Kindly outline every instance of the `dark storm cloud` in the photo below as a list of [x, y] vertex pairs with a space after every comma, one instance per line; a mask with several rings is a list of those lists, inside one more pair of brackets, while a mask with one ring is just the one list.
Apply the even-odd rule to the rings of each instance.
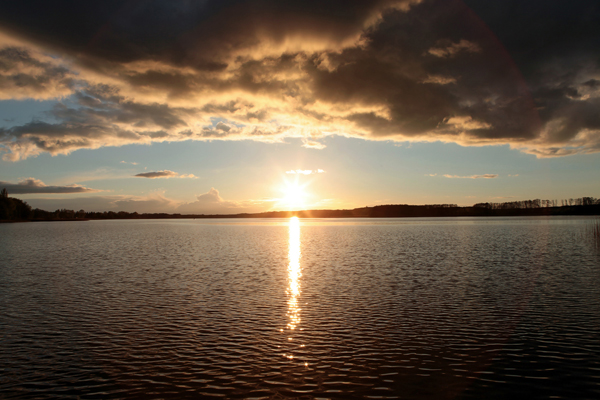
[[[597, 52], [600, 47], [600, 2], [581, 0], [565, 2], [556, 0], [500, 1], [485, 2], [466, 0], [466, 4], [486, 23], [509, 53], [530, 89], [541, 120], [545, 124], [541, 138], [550, 146], [567, 144], [571, 141], [592, 151], [600, 150], [600, 141], [598, 137], [599, 93], [597, 82], [600, 75], [600, 59]], [[577, 153], [577, 148], [561, 150], [549, 147], [548, 155]]]
[[[301, 137], [306, 147], [322, 148], [319, 137], [335, 134], [378, 140], [446, 141], [467, 145], [507, 144], [541, 157], [600, 151], [599, 103], [600, 93], [600, 6], [590, 1], [507, 0], [463, 1], [456, 0], [372, 1], [159, 1], [124, 1], [6, 2], [0, 6], [0, 29], [14, 41], [0, 48], [0, 94], [5, 98], [59, 98], [71, 94], [71, 101], [59, 104], [49, 115], [53, 120], [0, 129], [4, 158], [15, 160], [44, 152], [67, 153], [75, 149], [169, 140], [249, 140], [281, 141], [288, 137]], [[40, 48], [59, 56], [52, 60]], [[19, 69], [27, 70], [21, 78], [15, 78]]]
[[591, 88], [596, 88], [600, 86], [600, 80], [595, 79], [591, 79], [588, 81], [584, 82], [584, 85]]
[[[313, 65], [312, 71], [315, 95], [330, 102], [376, 104], [384, 105], [389, 111], [388, 116], [371, 113], [350, 114], [349, 119], [369, 130], [373, 136], [420, 136], [437, 130], [437, 134], [455, 136], [467, 131], [473, 139], [528, 139], [535, 136], [537, 127], [534, 112], [525, 83], [502, 48], [483, 28], [477, 18], [468, 14], [465, 8], [456, 2], [430, 2], [414, 5], [408, 13], [399, 11], [388, 13], [377, 27], [366, 32], [364, 38], [368, 44], [364, 47], [347, 49], [332, 57], [337, 68], [330, 70]], [[467, 117], [478, 122], [479, 128], [461, 126], [457, 128], [448, 126], [447, 121], [453, 117]], [[505, 120], [508, 114], [512, 122]]]
[[377, 0], [373, 1], [351, 0], [309, 0], [295, 1], [263, 0], [174, 1], [154, 0], [141, 2], [112, 0], [92, 1], [62, 0], [50, 2], [42, 0], [17, 2], [4, 2], [0, 7], [0, 24], [31, 39], [69, 51], [83, 53], [96, 58], [117, 63], [148, 59], [166, 61], [173, 64], [190, 66], [203, 71], [219, 71], [227, 66], [222, 61], [240, 49], [253, 48], [267, 37], [276, 43], [310, 31], [313, 38], [342, 42], [350, 36], [360, 33], [367, 21], [375, 17], [376, 13], [390, 5], [408, 3], [407, 1]]
[[575, 0], [567, 2], [559, 0], [492, 0], [488, 1], [474, 0], [465, 0], [465, 4], [485, 23], [511, 55], [513, 60], [519, 65], [519, 69], [529, 78], [538, 73], [540, 64], [550, 61], [572, 61], [573, 57], [593, 58], [598, 62], [596, 51], [600, 45], [600, 26], [598, 22], [600, 11], [600, 4], [592, 0]]
[[74, 81], [74, 76], [69, 70], [61, 66], [48, 61], [43, 61], [34, 57], [26, 50], [16, 47], [10, 46], [0, 49], [0, 100], [5, 99], [18, 99], [32, 97], [40, 99], [60, 97], [72, 92]]
[[56, 194], [79, 193], [101, 192], [97, 190], [78, 185], [56, 186], [50, 186], [45, 184], [40, 180], [32, 178], [29, 178], [17, 183], [4, 182], [0, 181], [0, 187], [6, 189], [9, 194]]
[[0, 142], [12, 152], [7, 155], [17, 159], [39, 154], [42, 150], [53, 154], [67, 153], [80, 148], [97, 148], [103, 146], [120, 145], [128, 143], [143, 143], [155, 139], [168, 139], [170, 135], [164, 130], [176, 130], [187, 126], [180, 116], [185, 115], [188, 111], [180, 108], [174, 109], [165, 104], [142, 104], [129, 101], [113, 93], [104, 86], [89, 88], [75, 94], [76, 106], [68, 106], [62, 103], [56, 105], [47, 115], [60, 122], [52, 123], [41, 121], [32, 121], [23, 125], [0, 129]]

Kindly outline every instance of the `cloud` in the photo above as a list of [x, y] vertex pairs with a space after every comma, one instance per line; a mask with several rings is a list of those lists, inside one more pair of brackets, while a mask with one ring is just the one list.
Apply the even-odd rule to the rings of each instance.
[[80, 149], [189, 140], [250, 140], [277, 143], [298, 137], [305, 148], [324, 149], [322, 139], [330, 135], [396, 142], [453, 142], [464, 146], [507, 145], [538, 157], [553, 157], [600, 152], [600, 65], [597, 54], [600, 20], [600, 9], [589, 1], [551, 2], [543, 0], [488, 2], [454, 0], [356, 1], [323, 0], [261, 1], [184, 1], [127, 3], [91, 1], [75, 3], [59, 14], [49, 2], [36, 2], [35, 13], [29, 3], [0, 4], [0, 99], [57, 99], [60, 103], [42, 119], [0, 128], [0, 149], [5, 160], [15, 161], [45, 153], [64, 154]]
[[455, 43], [450, 42], [446, 41], [441, 41], [441, 43], [438, 43], [436, 47], [433, 47], [428, 50], [428, 53], [437, 57], [451, 57], [462, 51], [473, 53], [481, 51], [480, 47], [476, 44], [462, 38], [459, 42]]
[[181, 202], [165, 197], [164, 192], [156, 192], [145, 196], [125, 196], [121, 195], [67, 198], [43, 198], [27, 199], [27, 201], [32, 207], [50, 211], [63, 208], [77, 210], [82, 209], [86, 211], [98, 212], [111, 211], [122, 211], [144, 213], [173, 213]]
[[0, 34], [0, 100], [14, 99], [19, 100], [29, 98], [33, 98], [41, 100], [59, 98], [72, 94], [75, 89], [76, 76], [74, 72], [63, 66], [58, 62], [50, 57], [21, 47], [17, 47], [4, 43]]
[[286, 174], [300, 174], [304, 175], [317, 174], [324, 173], [325, 171], [321, 169], [313, 170], [307, 170], [295, 169], [297, 170], [292, 170], [286, 171]]
[[457, 79], [453, 77], [447, 77], [439, 75], [428, 75], [427, 78], [423, 80], [423, 83], [431, 83], [443, 85], [449, 84], [458, 82], [457, 81]]
[[[456, 179], [456, 178], [461, 179], [493, 179], [498, 178], [499, 174], [486, 174], [480, 175], [462, 176], [445, 174], [443, 176], [447, 178]], [[431, 176], [435, 176], [435, 174], [433, 175], [429, 175]]]
[[69, 198], [42, 198], [26, 199], [32, 207], [51, 211], [63, 208], [96, 212], [111, 211], [122, 211], [144, 213], [171, 213], [194, 214], [227, 214], [250, 213], [268, 211], [273, 205], [274, 201], [269, 199], [234, 201], [226, 200], [221, 197], [217, 189], [211, 188], [208, 192], [197, 196], [195, 201], [189, 202], [172, 199], [166, 196], [164, 191], [159, 191], [143, 196], [116, 195]]
[[85, 193], [100, 192], [101, 190], [92, 189], [87, 187], [75, 184], [63, 186], [50, 186], [45, 184], [40, 180], [33, 178], [28, 178], [17, 183], [13, 183], [0, 181], [0, 188], [6, 188], [9, 194], [52, 194], [81, 193]]
[[196, 179], [197, 177], [192, 174], [180, 174], [176, 172], [168, 170], [160, 170], [162, 171], [150, 172], [140, 173], [135, 175], [135, 177], [150, 178], [150, 179], [167, 178], [191, 178]]
[[181, 202], [176, 201], [165, 197], [164, 192], [157, 192], [144, 196], [140, 196], [119, 198], [115, 198], [111, 201], [115, 209], [122, 211], [144, 213], [159, 213], [164, 212], [169, 213], [174, 211]]
[[138, 165], [138, 163], [136, 162], [130, 162], [122, 161], [119, 163], [125, 164]]
[[307, 148], [315, 149], [317, 150], [321, 150], [325, 148], [326, 146], [323, 144], [317, 141], [305, 139], [304, 141], [303, 139], [303, 143], [302, 147]]
[[229, 214], [248, 213], [266, 211], [266, 209], [272, 205], [272, 201], [260, 200], [250, 200], [239, 202], [226, 200], [221, 197], [217, 189], [211, 188], [208, 192], [197, 196], [197, 200], [193, 202], [182, 204], [177, 208], [177, 212], [185, 214]]

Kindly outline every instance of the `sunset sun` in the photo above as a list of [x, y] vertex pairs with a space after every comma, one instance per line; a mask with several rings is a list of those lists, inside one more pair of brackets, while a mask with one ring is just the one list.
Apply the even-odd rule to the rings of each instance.
[[306, 206], [306, 199], [308, 195], [305, 190], [305, 185], [302, 185], [297, 182], [285, 182], [285, 183], [281, 190], [283, 194], [281, 201], [282, 205], [288, 208], [293, 209], [300, 209]]

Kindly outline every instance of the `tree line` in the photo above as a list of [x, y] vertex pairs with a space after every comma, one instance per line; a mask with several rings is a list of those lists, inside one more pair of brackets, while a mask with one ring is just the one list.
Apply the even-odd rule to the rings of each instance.
[[[504, 209], [523, 209], [542, 208], [559, 207], [557, 200], [544, 200], [536, 199], [534, 200], [517, 201], [498, 203], [480, 203], [473, 205], [476, 207], [499, 210]], [[579, 198], [564, 199], [560, 201], [560, 207], [583, 206], [591, 206], [600, 204], [600, 200], [593, 197], [583, 197]]]
[[471, 206], [463, 207], [453, 204], [407, 205], [409, 204], [383, 205], [342, 210], [268, 211], [270, 212], [220, 215], [188, 214], [142, 213], [121, 211], [87, 212], [83, 210], [76, 211], [67, 209], [58, 209], [54, 211], [42, 210], [38, 208], [34, 209], [25, 202], [19, 199], [8, 197], [8, 192], [4, 188], [0, 193], [0, 220], [11, 221], [93, 220], [112, 219], [163, 219], [186, 218], [287, 218], [293, 216], [308, 218], [338, 218], [425, 217], [475, 216], [524, 216], [547, 215], [600, 215], [600, 199], [592, 197], [586, 197], [566, 199], [560, 201], [539, 199], [498, 203], [478, 203]]

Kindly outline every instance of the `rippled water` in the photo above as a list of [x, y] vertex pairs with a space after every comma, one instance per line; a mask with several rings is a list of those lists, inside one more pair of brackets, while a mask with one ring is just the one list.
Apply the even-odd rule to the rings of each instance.
[[57, 222], [0, 225], [0, 398], [334, 398], [537, 398], [600, 398], [600, 251], [588, 233], [589, 218], [549, 218], [494, 218], [326, 220], [197, 220]]

